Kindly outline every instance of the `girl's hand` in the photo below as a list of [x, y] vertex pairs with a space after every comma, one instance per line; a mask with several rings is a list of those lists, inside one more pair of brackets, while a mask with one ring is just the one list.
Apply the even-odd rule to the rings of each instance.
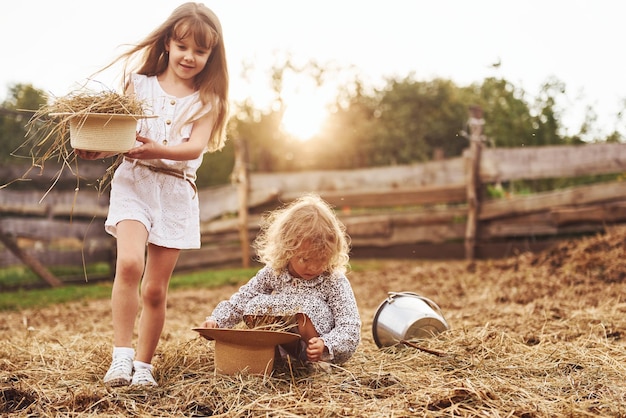
[[127, 151], [125, 155], [131, 158], [136, 159], [155, 159], [163, 157], [162, 150], [157, 142], [147, 138], [137, 135], [136, 140], [142, 143], [141, 145], [133, 148]]
[[318, 337], [313, 337], [308, 341], [306, 350], [308, 361], [315, 362], [320, 361], [325, 350], [325, 347], [323, 339]]
[[217, 322], [211, 319], [207, 318], [206, 319], [202, 324], [201, 327], [204, 328], [219, 328]]
[[115, 155], [115, 153], [111, 153], [96, 151], [90, 151], [78, 149], [74, 149], [74, 153], [79, 157], [86, 160], [91, 160], [102, 159], [110, 157], [114, 155]]

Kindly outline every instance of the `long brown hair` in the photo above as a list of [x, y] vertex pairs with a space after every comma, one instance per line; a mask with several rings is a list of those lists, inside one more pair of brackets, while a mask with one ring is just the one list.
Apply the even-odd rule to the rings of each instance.
[[[222, 148], [226, 140], [226, 129], [228, 114], [228, 100], [229, 78], [222, 30], [220, 22], [216, 15], [202, 3], [187, 2], [177, 7], [167, 19], [143, 40], [121, 55], [105, 68], [108, 68], [120, 61], [125, 61], [124, 70], [124, 84], [128, 83], [127, 76], [130, 72], [135, 72], [149, 76], [156, 76], [163, 73], [167, 69], [168, 63], [168, 56], [165, 46], [172, 39], [182, 39], [188, 36], [193, 36], [197, 45], [207, 49], [212, 49], [211, 54], [204, 68], [195, 78], [195, 88], [199, 93], [201, 102], [205, 105], [211, 104], [218, 113], [208, 144], [208, 150], [212, 152]], [[191, 123], [202, 115], [203, 108], [193, 115], [185, 123]], [[130, 60], [140, 54], [142, 58], [138, 65], [132, 66]]]

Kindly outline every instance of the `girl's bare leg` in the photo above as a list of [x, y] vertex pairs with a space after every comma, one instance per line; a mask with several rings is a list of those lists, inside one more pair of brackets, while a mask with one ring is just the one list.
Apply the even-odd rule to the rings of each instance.
[[178, 249], [167, 248], [149, 244], [146, 267], [141, 287], [142, 312], [139, 320], [136, 359], [146, 363], [150, 363], [157, 347], [165, 321], [167, 294], [169, 283], [180, 252]]
[[117, 256], [115, 276], [112, 290], [111, 303], [114, 338], [114, 347], [132, 347], [132, 341], [135, 322], [137, 316], [139, 304], [138, 287], [144, 270], [145, 248], [147, 237], [147, 232], [143, 224], [137, 221], [126, 220], [121, 222], [117, 225]]

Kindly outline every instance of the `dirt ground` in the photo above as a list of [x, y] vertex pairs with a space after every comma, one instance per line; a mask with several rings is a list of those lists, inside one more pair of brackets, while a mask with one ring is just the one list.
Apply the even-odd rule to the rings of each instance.
[[[16, 312], [4, 312], [0, 320], [0, 415], [29, 416], [345, 416], [399, 417], [404, 416], [488, 416], [492, 417], [605, 416], [626, 417], [626, 227], [612, 228], [605, 234], [566, 242], [542, 254], [522, 254], [507, 259], [479, 261], [370, 260], [358, 263], [366, 268], [349, 273], [363, 322], [361, 345], [352, 360], [328, 372], [317, 369], [295, 370], [277, 369], [271, 377], [245, 376], [222, 376], [214, 372], [212, 345], [192, 331], [221, 299], [228, 298], [237, 287], [170, 291], [167, 321], [154, 363], [160, 387], [147, 391], [129, 388], [109, 389], [100, 381], [109, 364], [112, 335], [108, 300], [81, 302]], [[430, 339], [413, 341], [416, 347], [406, 346], [378, 349], [372, 338], [372, 321], [377, 310], [389, 292], [416, 292], [438, 303], [451, 329]]]

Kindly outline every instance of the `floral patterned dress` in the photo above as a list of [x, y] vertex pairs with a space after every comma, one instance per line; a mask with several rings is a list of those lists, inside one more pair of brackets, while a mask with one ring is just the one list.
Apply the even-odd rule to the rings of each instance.
[[353, 291], [347, 278], [343, 273], [324, 274], [309, 280], [305, 280], [291, 276], [286, 269], [277, 274], [270, 267], [265, 266], [254, 277], [227, 300], [220, 302], [215, 308], [210, 317], [222, 328], [231, 328], [241, 322], [244, 315], [293, 315], [301, 312], [308, 316], [329, 351], [329, 357], [323, 359], [342, 364], [353, 355], [360, 341], [361, 321]]

